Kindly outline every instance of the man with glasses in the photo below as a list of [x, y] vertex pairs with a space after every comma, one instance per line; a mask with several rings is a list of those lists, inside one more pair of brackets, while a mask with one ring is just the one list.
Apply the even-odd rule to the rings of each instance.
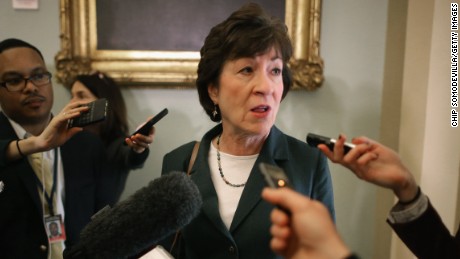
[[42, 86], [50, 84], [51, 80], [51, 76], [52, 76], [50, 72], [44, 72], [42, 73], [38, 73], [26, 78], [14, 74], [10, 76], [11, 77], [5, 80], [5, 81], [1, 83], [1, 86], [5, 87], [9, 92], [18, 92], [23, 90], [26, 86], [29, 81], [33, 83], [34, 85], [39, 87]]
[[[106, 205], [114, 203], [114, 198], [105, 187], [110, 179], [103, 145], [97, 137], [78, 128], [67, 128], [67, 121], [78, 116], [89, 109], [78, 102], [68, 103], [59, 114], [51, 114], [53, 102], [52, 75], [47, 71], [43, 57], [39, 50], [29, 43], [16, 39], [8, 39], [0, 42], [0, 223], [0, 258], [62, 258], [62, 249], [72, 247], [78, 240], [80, 231], [90, 221], [90, 217]], [[62, 227], [63, 238], [50, 240], [45, 227], [54, 221]]]

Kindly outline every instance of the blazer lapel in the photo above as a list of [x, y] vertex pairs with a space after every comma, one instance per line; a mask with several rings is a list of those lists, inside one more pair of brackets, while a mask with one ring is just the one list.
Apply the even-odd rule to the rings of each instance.
[[232, 222], [230, 229], [231, 232], [235, 230], [250, 213], [257, 204], [262, 201], [261, 194], [264, 187], [266, 187], [265, 181], [260, 171], [258, 164], [262, 162], [274, 165], [281, 163], [289, 158], [289, 154], [287, 144], [283, 134], [274, 126], [273, 126], [269, 136], [266, 141], [252, 169], [239, 203]]
[[42, 203], [40, 200], [38, 193], [38, 186], [36, 180], [36, 178], [32, 175], [35, 174], [35, 173], [29, 164], [29, 163], [26, 158], [24, 158], [26, 161], [24, 166], [20, 166], [25, 169], [20, 171], [22, 172], [18, 174], [22, 180], [34, 203], [40, 214], [43, 214], [42, 207]]
[[197, 186], [200, 191], [202, 198], [203, 203], [202, 206], [202, 211], [204, 215], [210, 219], [210, 220], [216, 227], [221, 233], [231, 238], [228, 233], [227, 229], [220, 216], [219, 212], [218, 203], [218, 199], [217, 194], [212, 181], [209, 167], [207, 163], [207, 156], [209, 149], [210, 142], [204, 140], [201, 142], [195, 163], [192, 168], [190, 177]]

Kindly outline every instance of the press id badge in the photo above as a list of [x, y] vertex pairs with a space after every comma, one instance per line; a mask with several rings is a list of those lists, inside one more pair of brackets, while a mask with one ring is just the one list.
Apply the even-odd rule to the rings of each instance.
[[45, 219], [45, 224], [46, 230], [49, 240], [50, 243], [60, 242], [61, 241], [65, 241], [66, 239], [66, 235], [64, 225], [62, 218], [60, 214], [52, 216], [46, 216]]

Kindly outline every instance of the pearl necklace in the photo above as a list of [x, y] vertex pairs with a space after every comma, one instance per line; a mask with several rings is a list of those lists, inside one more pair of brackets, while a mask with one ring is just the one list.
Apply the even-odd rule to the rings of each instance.
[[226, 184], [233, 187], [244, 187], [246, 183], [247, 182], [240, 184], [234, 184], [229, 182], [225, 177], [223, 173], [221, 165], [220, 152], [219, 146], [220, 142], [221, 134], [220, 134], [217, 139], [217, 155], [218, 167], [220, 174], [221, 177]]

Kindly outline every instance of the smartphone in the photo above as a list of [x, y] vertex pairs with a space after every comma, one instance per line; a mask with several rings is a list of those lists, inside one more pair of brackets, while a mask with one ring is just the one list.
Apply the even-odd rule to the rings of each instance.
[[[271, 188], [289, 188], [293, 189], [293, 187], [290, 182], [289, 179], [282, 168], [262, 162], [258, 164], [261, 172], [264, 177], [266, 184]], [[276, 205], [277, 208], [283, 211], [289, 216], [291, 215], [291, 212], [285, 208], [279, 205]]]
[[266, 183], [269, 187], [274, 188], [281, 188], [285, 187], [292, 188], [292, 186], [289, 180], [289, 179], [282, 168], [276, 166], [261, 162], [259, 165], [260, 170], [264, 177]]
[[133, 136], [139, 133], [143, 135], [148, 136], [150, 130], [153, 126], [155, 124], [161, 119], [168, 114], [168, 109], [166, 108], [156, 115], [151, 119], [147, 122], [141, 127], [133, 133], [130, 135]]
[[68, 126], [69, 128], [74, 127], [81, 127], [95, 123], [105, 120], [105, 119], [107, 115], [108, 101], [104, 98], [102, 98], [84, 105], [89, 107], [88, 111], [84, 112], [78, 117], [69, 120], [68, 122]]
[[[332, 151], [337, 140], [332, 138], [327, 137], [311, 133], [308, 133], [306, 139], [307, 142], [310, 146], [315, 147], [320, 144], [324, 144]], [[348, 153], [351, 149], [355, 147], [355, 145], [351, 143], [345, 142], [344, 145], [344, 154]]]

